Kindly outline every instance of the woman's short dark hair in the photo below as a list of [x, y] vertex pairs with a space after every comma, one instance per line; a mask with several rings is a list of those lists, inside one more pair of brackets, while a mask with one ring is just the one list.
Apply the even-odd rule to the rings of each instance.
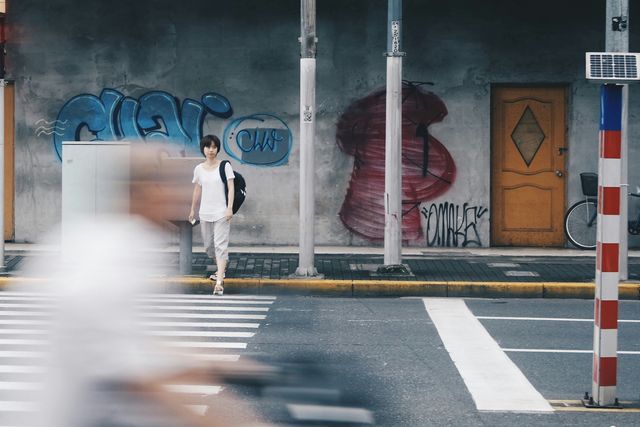
[[220, 141], [218, 137], [214, 135], [205, 135], [200, 141], [200, 150], [204, 157], [204, 149], [205, 147], [209, 147], [213, 144], [217, 148], [218, 154], [220, 151], [221, 145]]

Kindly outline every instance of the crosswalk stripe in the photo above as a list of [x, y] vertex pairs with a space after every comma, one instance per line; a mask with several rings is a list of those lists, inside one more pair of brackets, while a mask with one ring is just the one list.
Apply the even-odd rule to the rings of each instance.
[[[239, 360], [240, 355], [236, 354], [214, 353], [189, 353], [184, 355], [184, 357], [190, 357], [201, 360], [214, 361], [223, 361], [234, 362]], [[3, 351], [2, 353], [16, 353], [9, 355], [0, 354], [0, 357], [11, 358], [30, 358], [37, 359], [46, 357], [46, 353], [28, 352], [24, 351], [16, 352], [7, 352]], [[26, 366], [40, 368], [42, 367], [39, 365], [0, 365], [0, 369], [9, 369], [7, 368], [2, 368], [2, 366]], [[1, 390], [4, 383], [0, 382], [0, 388]]]
[[0, 311], [0, 316], [23, 317], [50, 317], [51, 313], [27, 311]]
[[259, 328], [260, 324], [258, 323], [251, 323], [229, 322], [168, 322], [143, 322], [143, 325], [149, 327], [186, 327], [209, 328]]
[[52, 307], [52, 305], [50, 304], [30, 304], [14, 303], [10, 303], [8, 304], [0, 304], [0, 308], [8, 308], [39, 309], [47, 309]]
[[142, 313], [142, 317], [149, 318], [153, 317], [168, 318], [195, 319], [224, 319], [247, 320], [264, 320], [267, 315], [243, 314], [237, 314], [215, 313], [210, 314], [202, 313], [166, 313], [162, 312], [160, 313]]
[[217, 342], [195, 341], [173, 341], [164, 343], [169, 346], [175, 347], [190, 348], [219, 348], [240, 349], [244, 349], [247, 347], [247, 343], [225, 342]]
[[[153, 305], [151, 306], [147, 305], [140, 308], [145, 309], [168, 310], [181, 310], [204, 311], [213, 311], [217, 310], [222, 311], [269, 311], [268, 307], [231, 306], [218, 306], [214, 305], [210, 306], [175, 306]], [[32, 304], [12, 303], [10, 304], [0, 304], [0, 308], [10, 308], [33, 309], [37, 309], [41, 310], [52, 309], [54, 305], [48, 304]]]
[[2, 295], [13, 296], [53, 296], [54, 294], [55, 293], [48, 292], [44, 292], [34, 291], [30, 292], [18, 291], [2, 291], [1, 293]]
[[31, 391], [40, 390], [44, 387], [42, 383], [34, 382], [12, 382], [2, 381], [0, 384], [0, 390], [5, 391]]
[[16, 401], [0, 401], [0, 412], [35, 412], [38, 408], [36, 404], [32, 402]]
[[485, 411], [548, 412], [554, 412], [549, 404], [499, 346], [461, 299], [433, 298], [423, 298], [424, 305], [445, 347], [471, 395], [478, 410]]
[[144, 294], [143, 297], [147, 297], [151, 298], [156, 297], [161, 297], [170, 299], [173, 298], [205, 299], [219, 299], [223, 300], [232, 299], [244, 299], [267, 300], [275, 300], [278, 298], [274, 296], [250, 295], [234, 295], [214, 296], [210, 294]]
[[43, 329], [0, 329], [0, 335], [39, 335], [47, 333], [47, 331]]
[[[140, 324], [148, 335], [158, 337], [164, 345], [173, 348], [172, 353], [184, 353], [184, 357], [211, 362], [238, 362], [241, 355], [236, 352], [247, 348], [248, 342], [231, 342], [236, 340], [241, 341], [254, 337], [277, 297], [257, 295], [236, 295], [226, 296], [175, 294], [145, 294], [136, 297], [136, 306], [139, 310]], [[33, 412], [38, 409], [32, 397], [28, 397], [22, 402], [20, 392], [36, 392], [43, 389], [44, 383], [36, 381], [16, 381], [8, 375], [26, 375], [20, 378], [39, 380], [48, 369], [45, 363], [47, 356], [46, 348], [50, 343], [48, 326], [54, 321], [53, 315], [58, 306], [64, 304], [55, 293], [1, 291], [0, 296], [0, 360], [6, 363], [0, 365], [0, 375], [8, 377], [0, 383], [0, 390], [5, 396], [16, 395], [0, 402], [0, 413], [4, 418], [7, 414]], [[204, 384], [169, 384], [165, 388], [172, 392], [196, 396], [215, 395], [224, 390], [224, 386]], [[194, 404], [186, 406], [198, 414], [206, 414], [209, 405]], [[235, 349], [236, 353], [227, 353]]]
[[169, 384], [162, 387], [171, 392], [186, 394], [194, 394], [209, 395], [218, 394], [222, 390], [222, 386], [208, 385], [203, 385], [173, 384]]
[[28, 339], [0, 339], [0, 345], [23, 345], [30, 346], [35, 345], [37, 346], [44, 345], [48, 344], [48, 341], [44, 340]]
[[54, 301], [56, 297], [48, 296], [35, 296], [37, 295], [29, 296], [9, 296], [0, 294], [0, 301]]
[[0, 325], [30, 325], [34, 326], [39, 325], [37, 326], [46, 325], [51, 323], [43, 320], [18, 319], [0, 319]]
[[144, 306], [143, 309], [150, 310], [174, 310], [197, 311], [248, 311], [265, 312], [269, 311], [269, 307], [254, 307], [240, 306], [236, 307], [222, 306], [208, 306], [204, 307], [198, 306], [194, 307], [190, 306]]
[[22, 351], [0, 351], [0, 358], [42, 358], [46, 357], [46, 352]]
[[[214, 296], [210, 294], [142, 294], [137, 297], [143, 299], [158, 299], [165, 300], [185, 299], [194, 302], [200, 300], [220, 301], [229, 300], [252, 300], [257, 303], [260, 301], [274, 301], [278, 298], [274, 296], [242, 295], [236, 295]], [[49, 293], [31, 292], [33, 293], [22, 292], [2, 291], [0, 294], [0, 300], [54, 300], [58, 298], [55, 293]]]
[[[167, 327], [177, 327], [214, 328], [259, 328], [259, 323], [217, 322], [142, 322], [144, 326], [158, 327], [162, 326]], [[18, 335], [25, 334], [23, 335], [44, 334], [48, 332], [46, 329], [24, 329], [13, 328], [9, 329], [0, 329], [0, 335], [4, 334], [7, 335]], [[10, 325], [21, 325], [22, 323], [17, 322], [15, 323], [6, 323]], [[42, 322], [41, 325], [46, 326], [47, 322]]]
[[248, 332], [238, 332], [216, 331], [176, 331], [167, 330], [163, 331], [150, 331], [149, 334], [153, 336], [174, 337], [203, 337], [236, 338], [249, 338], [253, 337], [256, 333]]
[[227, 304], [232, 305], [237, 304], [239, 305], [244, 304], [251, 305], [249, 304], [260, 305], [271, 305], [275, 301], [270, 301], [244, 300], [218, 300], [214, 299], [206, 300], [198, 299], [200, 300], [182, 299], [158, 299], [156, 298], [152, 299], [146, 298], [141, 300], [142, 302], [149, 303], [180, 303], [203, 304]]
[[198, 353], [196, 354], [188, 354], [192, 357], [204, 361], [214, 361], [237, 362], [241, 356], [237, 354], [219, 354], [213, 353], [209, 354], [203, 353]]
[[29, 373], [27, 374], [36, 373], [44, 373], [45, 371], [44, 367], [40, 366], [22, 365], [0, 365], [0, 373]]

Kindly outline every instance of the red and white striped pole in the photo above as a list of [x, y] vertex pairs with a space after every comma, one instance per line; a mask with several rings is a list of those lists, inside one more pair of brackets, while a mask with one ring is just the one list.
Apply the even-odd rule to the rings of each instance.
[[617, 406], [616, 390], [617, 378], [617, 341], [619, 264], [620, 229], [621, 169], [622, 85], [604, 84], [601, 88], [601, 108], [599, 156], [596, 273], [596, 280], [594, 316], [594, 344], [592, 398], [595, 406]]

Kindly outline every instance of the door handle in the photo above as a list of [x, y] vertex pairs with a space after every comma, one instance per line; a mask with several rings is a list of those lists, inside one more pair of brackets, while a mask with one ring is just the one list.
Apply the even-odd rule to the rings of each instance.
[[558, 153], [559, 155], [563, 155], [564, 153], [568, 151], [568, 148], [566, 147], [559, 147], [558, 149]]
[[556, 170], [555, 173], [558, 177], [563, 177], [563, 175], [564, 175], [562, 171], [558, 170]]

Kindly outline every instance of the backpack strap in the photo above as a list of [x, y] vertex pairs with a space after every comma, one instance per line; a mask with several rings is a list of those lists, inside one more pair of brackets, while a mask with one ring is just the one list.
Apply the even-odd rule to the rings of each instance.
[[220, 165], [219, 167], [219, 171], [224, 187], [224, 192], [226, 204], [228, 205], [228, 185], [226, 177], [226, 173], [225, 169], [226, 163], [230, 162], [226, 160], [223, 160]]
[[226, 173], [225, 169], [226, 163], [230, 163], [229, 162], [228, 160], [223, 160], [225, 161], [222, 161], [219, 167], [219, 170], [221, 178], [226, 188], [227, 184]]

